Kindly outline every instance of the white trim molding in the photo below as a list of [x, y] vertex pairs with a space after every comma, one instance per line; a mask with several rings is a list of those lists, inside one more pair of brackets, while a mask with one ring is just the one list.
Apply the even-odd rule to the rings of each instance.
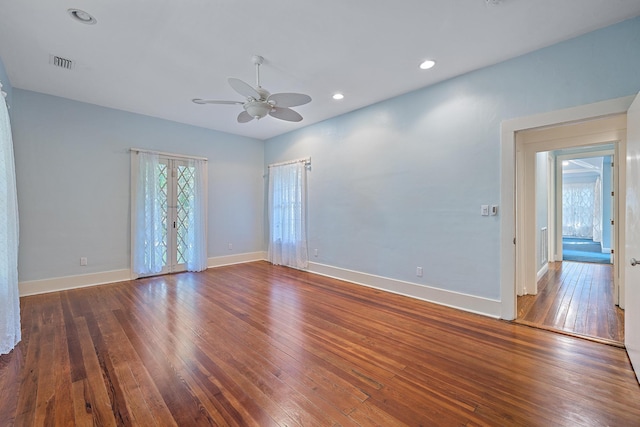
[[322, 264], [310, 262], [308, 272], [345, 281], [360, 285], [414, 298], [441, 305], [496, 318], [500, 317], [501, 301], [446, 290], [434, 287], [374, 275]]
[[26, 296], [80, 288], [130, 280], [130, 269], [118, 270], [80, 275], [69, 276], [21, 282], [19, 284], [20, 297]]
[[[434, 287], [384, 277], [317, 263], [309, 263], [308, 272], [341, 280], [360, 285], [410, 297], [441, 305], [496, 318], [500, 317], [501, 301], [446, 290]], [[129, 269], [39, 280], [19, 282], [20, 297], [119, 282], [133, 280]], [[259, 251], [227, 256], [212, 257], [208, 258], [208, 268], [212, 268], [258, 261], [266, 261], [267, 255], [265, 251]]]
[[537, 273], [537, 281], [540, 281], [544, 275], [545, 274], [548, 272], [549, 268], [549, 264], [547, 261], [539, 270]]
[[[100, 285], [125, 281], [134, 280], [130, 269], [118, 270], [71, 276], [20, 282], [19, 287], [20, 297], [73, 289]], [[214, 257], [208, 258], [208, 268], [218, 267], [228, 265], [257, 261], [266, 260], [266, 252], [253, 252], [228, 256]]]
[[223, 266], [237, 264], [252, 262], [256, 261], [267, 260], [267, 255], [266, 251], [257, 251], [259, 252], [254, 252], [231, 255], [226, 256], [212, 257], [208, 258], [208, 268], [220, 267]]
[[[633, 101], [634, 96], [618, 98], [519, 118], [503, 121], [501, 125], [501, 192], [500, 203], [502, 207], [500, 239], [501, 244], [500, 255], [500, 268], [501, 274], [500, 281], [502, 308], [500, 318], [507, 320], [512, 320], [516, 318], [517, 311], [516, 300], [516, 247], [515, 243], [516, 229], [516, 206], [515, 202], [516, 184], [516, 134], [521, 131], [578, 122], [618, 114], [625, 113]], [[521, 276], [522, 267], [517, 273]]]

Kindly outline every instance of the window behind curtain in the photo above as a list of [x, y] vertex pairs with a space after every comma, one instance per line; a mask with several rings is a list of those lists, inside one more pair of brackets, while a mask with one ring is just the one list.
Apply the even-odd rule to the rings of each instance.
[[275, 265], [284, 265], [299, 268], [306, 268], [308, 264], [308, 257], [306, 233], [306, 161], [297, 161], [287, 164], [269, 166], [269, 192], [268, 197], [269, 233], [268, 260]]
[[601, 186], [599, 178], [592, 182], [564, 182], [562, 195], [563, 197], [562, 210], [563, 225], [562, 232], [565, 237], [587, 238], [599, 242], [601, 238]]

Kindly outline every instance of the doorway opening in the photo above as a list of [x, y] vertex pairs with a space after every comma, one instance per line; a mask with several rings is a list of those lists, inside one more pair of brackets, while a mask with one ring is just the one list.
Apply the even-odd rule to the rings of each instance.
[[613, 190], [614, 176], [614, 150], [604, 145], [600, 153], [588, 152], [577, 153], [572, 150], [560, 150], [555, 154], [559, 162], [561, 185], [557, 186], [556, 191], [561, 191], [561, 205], [559, 213], [562, 217], [561, 225], [562, 249], [562, 260], [569, 261], [605, 264], [612, 264], [613, 210], [615, 206], [615, 194]]
[[619, 116], [520, 132], [516, 136], [517, 163], [516, 216], [516, 240], [522, 239], [516, 248], [517, 268], [517, 299], [516, 322], [622, 346], [624, 342], [624, 313], [620, 307], [619, 270], [615, 261], [616, 249], [620, 239], [616, 228], [618, 208], [618, 168], [613, 167], [621, 138], [619, 130], [625, 127], [624, 116]]

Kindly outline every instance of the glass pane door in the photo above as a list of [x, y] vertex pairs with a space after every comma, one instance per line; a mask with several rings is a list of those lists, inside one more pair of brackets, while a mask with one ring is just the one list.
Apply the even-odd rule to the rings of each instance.
[[173, 208], [172, 229], [172, 239], [175, 243], [171, 251], [173, 258], [173, 262], [172, 271], [183, 271], [186, 269], [187, 253], [192, 237], [189, 233], [193, 220], [193, 211], [195, 192], [195, 168], [188, 165], [186, 161], [173, 160], [173, 180], [172, 184], [173, 198], [171, 205]]
[[195, 168], [188, 165], [187, 161], [161, 158], [158, 167], [158, 185], [159, 189], [158, 196], [161, 208], [162, 234], [162, 239], [159, 243], [163, 256], [163, 268], [160, 274], [184, 271], [186, 270], [187, 254], [191, 237], [189, 233], [190, 225], [193, 221], [193, 205], [195, 194]]

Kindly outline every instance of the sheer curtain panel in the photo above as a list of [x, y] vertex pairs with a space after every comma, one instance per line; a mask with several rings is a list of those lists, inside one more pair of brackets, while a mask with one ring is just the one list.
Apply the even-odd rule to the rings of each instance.
[[137, 277], [185, 271], [204, 271], [207, 267], [207, 160], [175, 154], [132, 149], [132, 276]]
[[194, 175], [193, 186], [188, 204], [189, 226], [187, 230], [188, 241], [187, 252], [187, 271], [202, 271], [207, 269], [207, 248], [206, 244], [207, 240], [206, 220], [207, 216], [207, 199], [206, 195], [207, 181], [207, 161], [199, 159], [189, 160], [189, 166], [194, 168]]
[[562, 230], [563, 236], [568, 237], [584, 238], [596, 240], [599, 236], [594, 234], [594, 231], [601, 231], [600, 218], [600, 209], [599, 198], [596, 198], [596, 190], [599, 189], [599, 182], [564, 182], [563, 187], [562, 218], [563, 226]]
[[308, 257], [306, 233], [306, 161], [297, 161], [291, 163], [279, 165], [273, 165], [269, 167], [269, 192], [268, 197], [269, 233], [268, 260], [275, 265], [284, 265], [297, 268], [307, 268], [308, 262]]
[[15, 167], [11, 129], [7, 105], [3, 96], [0, 96], [0, 354], [9, 353], [21, 339], [20, 314], [18, 280], [18, 239], [19, 235], [18, 222], [18, 214]]
[[158, 274], [164, 266], [163, 254], [164, 250], [163, 217], [161, 206], [159, 178], [159, 154], [143, 152], [132, 152], [132, 156], [137, 156], [137, 167], [134, 173], [135, 184], [133, 188], [135, 193], [132, 199], [134, 205], [132, 221], [135, 221], [135, 235], [133, 241], [133, 272], [139, 275]]
[[593, 230], [592, 234], [593, 236], [592, 241], [600, 243], [602, 240], [602, 227], [603, 223], [602, 212], [602, 185], [600, 177], [597, 177], [594, 187], [594, 200], [593, 223]]

